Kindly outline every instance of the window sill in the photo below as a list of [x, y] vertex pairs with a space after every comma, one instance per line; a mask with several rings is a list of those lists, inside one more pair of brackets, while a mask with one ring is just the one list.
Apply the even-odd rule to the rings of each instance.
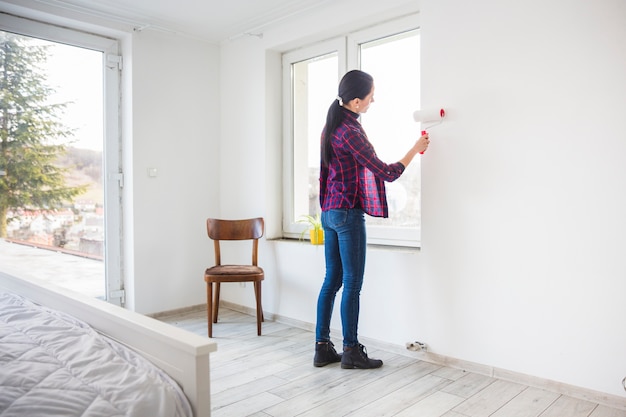
[[[379, 251], [388, 251], [408, 253], [416, 253], [421, 251], [421, 247], [397, 246], [393, 245], [373, 244], [367, 244], [368, 249]], [[302, 244], [309, 245], [315, 247], [323, 247], [323, 245], [313, 245], [307, 240], [303, 240], [292, 238], [268, 238], [267, 241], [271, 242], [291, 244]]]

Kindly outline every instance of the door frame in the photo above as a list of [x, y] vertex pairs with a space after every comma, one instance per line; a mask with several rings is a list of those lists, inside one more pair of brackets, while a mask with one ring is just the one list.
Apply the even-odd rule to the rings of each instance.
[[122, 156], [122, 138], [120, 126], [121, 106], [121, 78], [122, 64], [120, 50], [120, 40], [113, 38], [72, 29], [16, 16], [0, 13], [2, 15], [1, 30], [35, 38], [98, 51], [103, 53], [103, 115], [104, 119], [103, 166], [104, 205], [105, 219], [105, 248], [104, 252], [106, 300], [117, 305], [124, 305], [124, 286], [122, 256], [123, 251], [122, 242], [122, 189], [123, 185]]

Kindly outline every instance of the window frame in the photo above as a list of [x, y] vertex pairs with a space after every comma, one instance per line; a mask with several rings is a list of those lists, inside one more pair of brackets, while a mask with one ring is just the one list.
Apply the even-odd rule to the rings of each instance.
[[121, 103], [121, 67], [117, 63], [109, 62], [109, 57], [119, 57], [121, 53], [120, 40], [113, 38], [57, 25], [53, 23], [37, 21], [27, 18], [0, 13], [3, 18], [0, 30], [62, 44], [97, 51], [103, 53], [103, 170], [103, 181], [105, 200], [105, 275], [106, 301], [118, 305], [124, 304], [123, 296], [119, 295], [124, 286], [122, 264], [122, 195], [123, 175], [122, 170]]
[[[307, 227], [297, 222], [297, 215], [294, 211], [294, 195], [295, 170], [293, 116], [294, 104], [292, 98], [292, 64], [335, 52], [338, 54], [338, 79], [350, 69], [360, 68], [360, 56], [359, 52], [361, 44], [374, 41], [407, 32], [420, 29], [418, 14], [413, 14], [378, 24], [321, 42], [284, 53], [282, 59], [283, 105], [283, 169], [283, 233], [284, 238], [298, 238]], [[367, 225], [368, 244], [416, 248], [420, 247], [421, 241], [418, 228]], [[419, 106], [419, 96], [416, 96], [416, 106]]]
[[283, 76], [283, 130], [284, 134], [283, 147], [283, 155], [288, 156], [283, 159], [283, 171], [288, 174], [283, 176], [283, 237], [298, 238], [306, 227], [301, 224], [297, 223], [297, 215], [294, 209], [294, 180], [295, 176], [294, 145], [293, 115], [294, 105], [292, 98], [292, 64], [336, 52], [338, 56], [338, 79], [346, 70], [346, 38], [339, 37], [283, 54], [282, 64]]

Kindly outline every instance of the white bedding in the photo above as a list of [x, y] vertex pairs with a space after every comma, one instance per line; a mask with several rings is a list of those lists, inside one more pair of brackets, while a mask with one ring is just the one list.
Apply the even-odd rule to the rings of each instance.
[[0, 292], [0, 415], [5, 416], [135, 416], [158, 417], [162, 416], [181, 417], [192, 416], [191, 408], [181, 389], [169, 376], [133, 351], [99, 334], [86, 324], [64, 313], [45, 308], [14, 294]]

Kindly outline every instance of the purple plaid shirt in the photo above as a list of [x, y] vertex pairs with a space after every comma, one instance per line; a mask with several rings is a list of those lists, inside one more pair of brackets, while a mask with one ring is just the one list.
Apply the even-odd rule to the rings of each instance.
[[399, 178], [406, 168], [399, 162], [388, 165], [378, 158], [372, 145], [358, 120], [358, 114], [343, 109], [344, 119], [332, 136], [333, 156], [327, 168], [321, 164], [320, 173], [320, 203], [322, 211], [341, 208], [360, 208], [370, 216], [379, 217], [388, 217], [388, 209], [384, 181], [391, 182]]

